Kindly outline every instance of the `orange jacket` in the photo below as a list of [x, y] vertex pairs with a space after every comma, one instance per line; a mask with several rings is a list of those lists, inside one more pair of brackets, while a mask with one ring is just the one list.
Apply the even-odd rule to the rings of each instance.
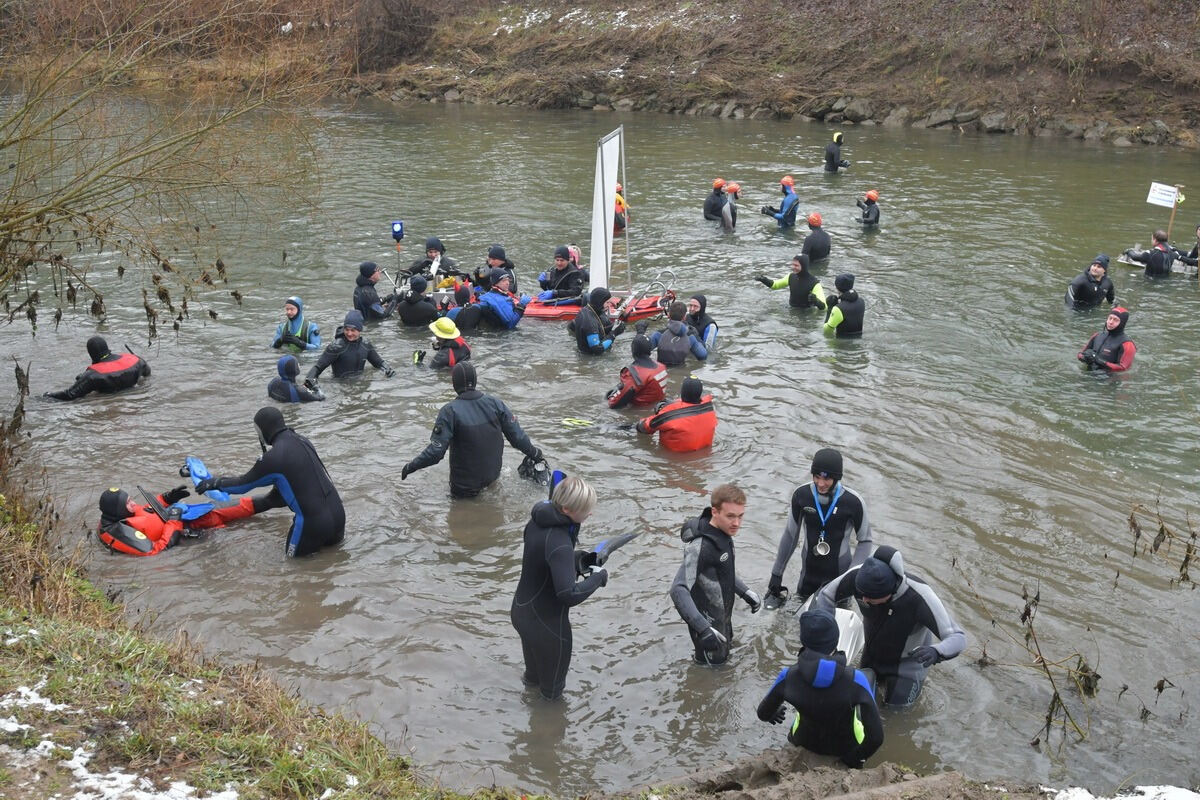
[[[185, 526], [198, 529], [223, 527], [226, 522], [254, 515], [253, 497], [247, 496], [241, 498], [236, 504], [216, 509], [186, 523], [179, 520], [163, 520], [148, 506], [140, 507], [139, 512], [109, 525], [102, 524], [98, 529], [98, 536], [101, 542], [114, 551], [137, 556], [150, 556], [155, 555], [177, 543]], [[166, 503], [160, 495], [159, 502]]]
[[660, 445], [670, 450], [678, 452], [688, 452], [711, 446], [718, 421], [711, 395], [703, 395], [699, 403], [687, 403], [681, 400], [673, 402], [654, 415], [638, 422], [636, 428], [639, 433], [650, 434], [658, 432]]

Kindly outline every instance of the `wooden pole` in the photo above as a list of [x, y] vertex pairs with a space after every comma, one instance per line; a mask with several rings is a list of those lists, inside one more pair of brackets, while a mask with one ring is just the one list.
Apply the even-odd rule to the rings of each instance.
[[1178, 184], [1175, 185], [1176, 193], [1176, 199], [1172, 206], [1172, 210], [1168, 225], [1167, 232], [1168, 242], [1170, 241], [1171, 233], [1176, 213], [1177, 208], [1179, 204], [1180, 190], [1184, 188], [1184, 185]]

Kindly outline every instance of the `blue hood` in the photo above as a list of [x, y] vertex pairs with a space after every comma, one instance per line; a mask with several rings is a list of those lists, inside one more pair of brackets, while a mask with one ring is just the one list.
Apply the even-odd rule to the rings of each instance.
[[277, 365], [277, 370], [279, 375], [283, 380], [294, 383], [299, 371], [299, 365], [297, 359], [291, 355], [286, 355], [279, 358]]

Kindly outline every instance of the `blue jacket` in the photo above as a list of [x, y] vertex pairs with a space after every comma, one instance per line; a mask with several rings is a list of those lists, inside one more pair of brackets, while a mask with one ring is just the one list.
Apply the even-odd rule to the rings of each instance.
[[513, 298], [507, 294], [490, 290], [480, 295], [479, 302], [486, 317], [496, 324], [509, 330], [515, 329], [521, 319], [524, 312], [524, 306], [515, 304]]
[[781, 183], [784, 195], [783, 201], [781, 203], [779, 212], [771, 215], [772, 217], [776, 219], [780, 228], [794, 227], [798, 206], [798, 198], [793, 189]]

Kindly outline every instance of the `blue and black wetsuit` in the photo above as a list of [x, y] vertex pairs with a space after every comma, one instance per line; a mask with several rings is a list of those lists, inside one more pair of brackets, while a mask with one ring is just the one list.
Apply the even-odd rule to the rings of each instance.
[[[733, 640], [732, 616], [734, 595], [748, 600], [749, 589], [736, 573], [733, 537], [711, 525], [712, 508], [706, 508], [699, 517], [688, 519], [681, 528], [681, 538], [684, 543], [684, 557], [670, 590], [671, 599], [677, 611], [687, 624], [694, 648], [694, 658], [697, 663], [714, 665], [727, 661]], [[705, 649], [702, 636], [711, 626], [726, 639], [715, 649]]]
[[539, 687], [542, 695], [551, 700], [562, 695], [572, 652], [573, 639], [569, 616], [570, 607], [580, 604], [605, 583], [607, 576], [602, 570], [580, 580], [577, 572], [575, 548], [578, 541], [579, 526], [547, 500], [534, 506], [523, 535], [524, 542], [521, 573], [510, 611], [510, 620], [520, 636], [525, 666], [523, 680], [527, 685]]
[[324, 400], [324, 395], [318, 391], [310, 391], [306, 386], [296, 384], [296, 378], [299, 373], [299, 365], [297, 359], [293, 356], [282, 356], [277, 363], [278, 376], [269, 383], [267, 391], [269, 397], [280, 402], [291, 403], [303, 403]]
[[232, 494], [243, 494], [259, 487], [272, 486], [264, 504], [272, 508], [286, 505], [294, 512], [294, 518], [286, 539], [286, 555], [293, 557], [303, 556], [342, 541], [345, 529], [345, 512], [339, 495], [326, 469], [311, 442], [285, 425], [282, 415], [277, 408], [262, 408], [255, 417], [255, 423], [263, 439], [270, 447], [248, 472], [240, 477], [217, 477], [215, 487]]
[[836, 756], [849, 767], [861, 768], [867, 758], [876, 752], [884, 738], [883, 727], [869, 678], [860, 671], [847, 666], [843, 654], [822, 654], [805, 648], [801, 650], [795, 664], [782, 670], [775, 682], [759, 704], [757, 711], [759, 719], [770, 722], [785, 701], [797, 711], [788, 735], [789, 742], [818, 754]]

